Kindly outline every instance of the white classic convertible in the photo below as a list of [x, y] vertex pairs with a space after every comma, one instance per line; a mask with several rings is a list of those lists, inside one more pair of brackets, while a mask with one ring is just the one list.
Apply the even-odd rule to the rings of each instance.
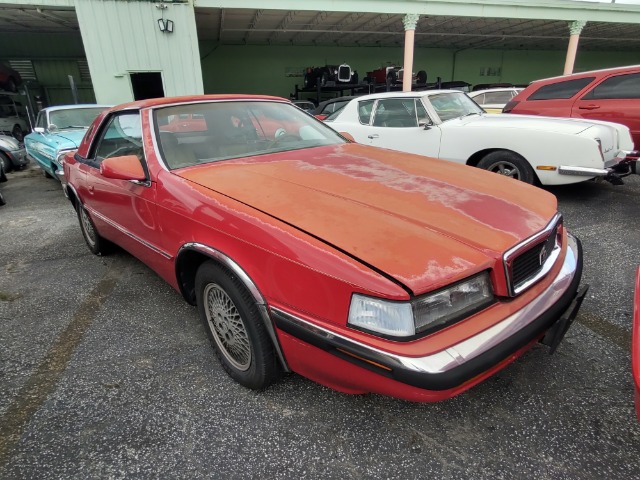
[[616, 123], [586, 120], [517, 115], [488, 115], [463, 92], [448, 90], [433, 91], [380, 93], [355, 98], [342, 109], [328, 117], [325, 121], [338, 132], [349, 135], [359, 143], [449, 160], [485, 169], [531, 183], [538, 181], [544, 185], [570, 184], [601, 176], [615, 183], [622, 183], [614, 170], [621, 169], [627, 153], [634, 148], [628, 127]]

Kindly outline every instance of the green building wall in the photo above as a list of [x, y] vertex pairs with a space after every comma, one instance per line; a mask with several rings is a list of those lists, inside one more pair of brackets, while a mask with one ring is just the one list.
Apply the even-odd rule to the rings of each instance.
[[[270, 46], [247, 46], [217, 45], [201, 41], [200, 48], [205, 93], [251, 93], [270, 94], [288, 97], [297, 83], [301, 88], [303, 81], [302, 72], [305, 67], [347, 63], [357, 71], [361, 80], [369, 71], [389, 63], [401, 65], [403, 56], [403, 48]], [[565, 51], [489, 50], [464, 50], [417, 48], [414, 57], [414, 71], [425, 70], [431, 83], [439, 76], [443, 81], [454, 80], [463, 80], [472, 84], [507, 82], [517, 84], [527, 84], [533, 80], [562, 74], [565, 58]], [[640, 63], [639, 52], [579, 52], [575, 67], [576, 72], [602, 68], [629, 65]]]

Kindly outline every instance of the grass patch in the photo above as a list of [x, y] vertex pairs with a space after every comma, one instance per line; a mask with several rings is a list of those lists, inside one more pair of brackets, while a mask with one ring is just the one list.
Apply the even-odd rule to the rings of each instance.
[[15, 294], [2, 291], [0, 291], [0, 301], [4, 301], [9, 302], [16, 300], [21, 297], [21, 294]]

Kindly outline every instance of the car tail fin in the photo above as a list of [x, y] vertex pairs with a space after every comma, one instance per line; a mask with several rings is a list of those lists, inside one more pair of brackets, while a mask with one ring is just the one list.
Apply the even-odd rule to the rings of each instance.
[[509, 113], [520, 103], [519, 101], [511, 100], [504, 106], [503, 113]]

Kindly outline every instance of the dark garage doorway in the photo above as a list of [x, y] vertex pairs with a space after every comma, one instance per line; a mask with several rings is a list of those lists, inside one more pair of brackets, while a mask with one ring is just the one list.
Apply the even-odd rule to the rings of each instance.
[[142, 72], [140, 73], [130, 73], [131, 82], [134, 96], [134, 100], [142, 100], [152, 98], [165, 97], [163, 88], [161, 72]]

